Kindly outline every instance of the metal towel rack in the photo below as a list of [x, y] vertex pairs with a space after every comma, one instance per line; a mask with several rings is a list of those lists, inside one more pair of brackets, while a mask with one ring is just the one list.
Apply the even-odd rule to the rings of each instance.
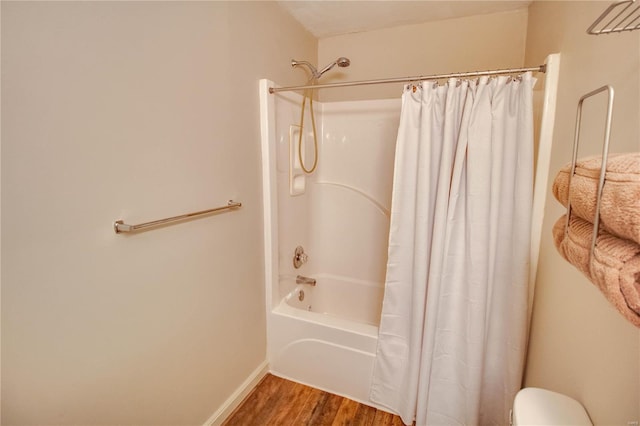
[[158, 226], [165, 225], [189, 219], [197, 218], [203, 216], [216, 212], [224, 211], [225, 210], [238, 208], [242, 206], [242, 203], [229, 200], [226, 206], [218, 207], [210, 209], [181, 215], [158, 220], [148, 222], [134, 225], [125, 224], [123, 220], [116, 220], [113, 225], [115, 233], [126, 233], [139, 231]]
[[608, 91], [608, 98], [607, 111], [602, 152], [602, 159], [596, 198], [596, 204], [592, 239], [589, 257], [589, 266], [592, 263], [599, 230], [600, 218], [600, 212], [602, 193], [604, 185], [607, 165], [612, 119], [612, 113], [614, 97], [614, 90], [611, 86], [607, 85], [590, 92], [581, 97], [578, 103], [576, 121], [571, 170], [568, 177], [568, 189], [567, 208], [565, 230], [565, 239], [568, 233], [571, 210], [571, 181], [575, 171], [577, 159], [582, 111], [582, 105], [585, 100], [602, 92]]
[[[626, 31], [630, 31], [640, 29], [640, 5], [635, 4], [636, 0], [621, 0], [613, 3], [599, 16], [587, 30], [587, 33], [593, 35], [607, 34]], [[600, 25], [603, 21], [604, 24]]]

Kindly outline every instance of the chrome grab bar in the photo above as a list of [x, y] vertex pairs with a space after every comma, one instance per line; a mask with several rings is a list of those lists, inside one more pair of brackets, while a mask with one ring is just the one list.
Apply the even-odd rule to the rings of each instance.
[[296, 284], [303, 284], [312, 286], [316, 286], [316, 279], [311, 278], [299, 275], [296, 278]]
[[225, 210], [242, 207], [242, 203], [229, 200], [226, 206], [218, 207], [206, 210], [185, 214], [163, 219], [148, 222], [134, 225], [125, 224], [123, 220], [116, 220], [113, 225], [115, 233], [123, 233], [134, 232], [143, 230], [154, 227], [194, 218]]

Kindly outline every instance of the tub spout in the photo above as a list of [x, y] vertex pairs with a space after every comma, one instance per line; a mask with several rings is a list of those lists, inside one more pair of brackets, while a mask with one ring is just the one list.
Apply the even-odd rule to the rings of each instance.
[[311, 278], [299, 275], [296, 278], [296, 284], [304, 284], [312, 286], [316, 286], [316, 279]]

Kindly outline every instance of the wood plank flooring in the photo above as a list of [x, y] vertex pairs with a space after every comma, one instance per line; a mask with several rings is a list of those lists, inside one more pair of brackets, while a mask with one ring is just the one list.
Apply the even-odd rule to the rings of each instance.
[[391, 414], [342, 397], [267, 374], [263, 379], [223, 424], [223, 426], [252, 426], [301, 425], [328, 426], [347, 425], [370, 426], [403, 426], [400, 417]]

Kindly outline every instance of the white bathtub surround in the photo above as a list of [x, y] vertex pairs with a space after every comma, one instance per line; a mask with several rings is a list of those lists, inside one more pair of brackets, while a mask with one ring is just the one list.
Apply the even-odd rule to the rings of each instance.
[[516, 80], [506, 77], [468, 81], [452, 80], [440, 87], [430, 83], [405, 90], [397, 143], [386, 286], [371, 396], [372, 400], [398, 412], [407, 424], [416, 418], [416, 424], [507, 424], [509, 407], [520, 385], [525, 349], [532, 192], [533, 144], [532, 91], [535, 80], [528, 72]]
[[[304, 176], [304, 185], [298, 185], [293, 197], [290, 190], [291, 154], [290, 127], [299, 124], [302, 97], [295, 93], [268, 94], [272, 82], [261, 80], [263, 170], [263, 190], [265, 206], [265, 262], [267, 306], [267, 357], [273, 374], [372, 405], [369, 395], [381, 308], [386, 262], [394, 155], [400, 109], [400, 99], [330, 103], [314, 102], [319, 155], [317, 168], [313, 174]], [[306, 164], [313, 164], [313, 136], [308, 125], [302, 137]], [[297, 246], [303, 246], [309, 260], [298, 269], [294, 268], [293, 257]], [[296, 284], [296, 275], [317, 279], [317, 285]], [[304, 122], [311, 123], [308, 111]], [[299, 301], [301, 291], [306, 295]]]

